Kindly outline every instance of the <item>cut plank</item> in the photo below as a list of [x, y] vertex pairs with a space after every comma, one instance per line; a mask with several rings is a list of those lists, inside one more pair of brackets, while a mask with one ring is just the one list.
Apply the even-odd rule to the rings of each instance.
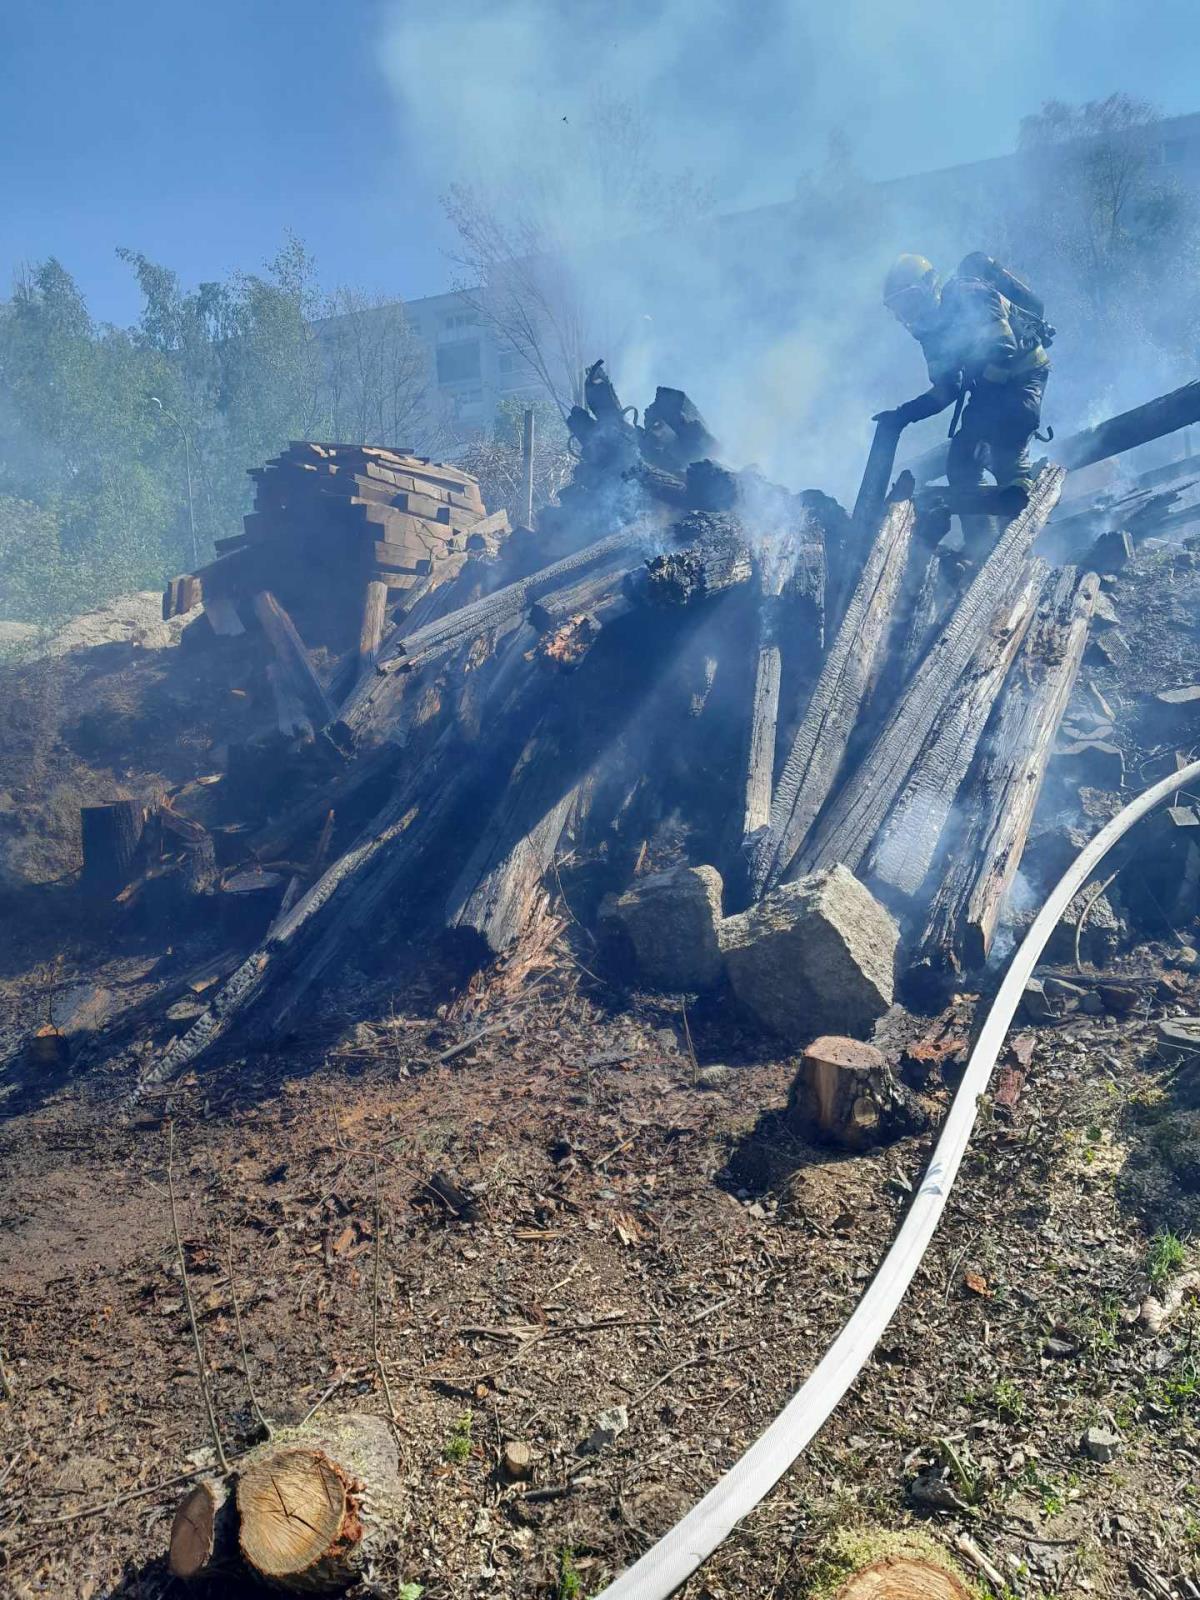
[[767, 833], [757, 847], [751, 867], [751, 884], [757, 897], [781, 880], [807, 839], [813, 823], [833, 788], [864, 698], [886, 645], [892, 614], [907, 562], [915, 518], [911, 499], [894, 501], [884, 518], [834, 642], [826, 658], [783, 769], [770, 809]]
[[1058, 499], [1065, 476], [1062, 468], [1047, 466], [1038, 477], [1025, 510], [1010, 523], [961, 600], [854, 773], [830, 805], [809, 846], [795, 858], [791, 871], [803, 874], [841, 863], [856, 872], [887, 814], [906, 781], [925, 742], [953, 696], [989, 622]]
[[743, 837], [748, 838], [769, 823], [776, 751], [776, 740], [782, 673], [782, 658], [779, 640], [780, 597], [791, 574], [790, 554], [763, 562], [759, 611], [759, 631], [746, 760], [743, 814]]
[[1028, 562], [1002, 601], [967, 670], [961, 691], [953, 698], [927, 738], [911, 774], [879, 832], [867, 861], [867, 874], [873, 888], [880, 885], [906, 896], [915, 895], [921, 888], [995, 702], [1035, 612], [1047, 569], [1042, 561]]
[[963, 823], [946, 843], [944, 871], [931, 905], [921, 943], [921, 960], [928, 967], [941, 972], [977, 969], [987, 957], [1009, 888], [1017, 872], [1056, 732], [1070, 697], [1086, 640], [1099, 579], [1090, 572], [1077, 582], [1076, 569], [1065, 568], [1050, 575], [972, 777]]

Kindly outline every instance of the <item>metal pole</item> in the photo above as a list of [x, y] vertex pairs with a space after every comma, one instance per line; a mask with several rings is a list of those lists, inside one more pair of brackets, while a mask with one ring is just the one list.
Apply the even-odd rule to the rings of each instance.
[[189, 520], [193, 560], [193, 566], [198, 565], [198, 544], [194, 519], [193, 486], [192, 475], [190, 463], [190, 447], [187, 433], [176, 418], [184, 442], [188, 500]]
[[524, 526], [531, 530], [533, 526], [533, 460], [535, 433], [535, 414], [532, 405], [524, 408], [522, 452], [523, 476], [522, 499], [521, 506]]

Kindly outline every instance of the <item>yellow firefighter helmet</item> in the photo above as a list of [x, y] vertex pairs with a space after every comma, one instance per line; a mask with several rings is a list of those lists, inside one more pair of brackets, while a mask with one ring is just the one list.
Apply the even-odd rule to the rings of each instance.
[[888, 272], [884, 282], [883, 297], [885, 305], [891, 306], [899, 297], [907, 295], [914, 290], [932, 290], [936, 283], [936, 273], [933, 264], [921, 255], [906, 253], [899, 256]]

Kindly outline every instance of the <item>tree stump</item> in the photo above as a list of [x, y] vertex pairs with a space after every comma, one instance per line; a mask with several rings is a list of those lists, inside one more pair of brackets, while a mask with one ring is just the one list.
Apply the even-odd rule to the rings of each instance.
[[106, 805], [81, 807], [81, 830], [83, 861], [82, 885], [85, 891], [100, 898], [112, 898], [126, 885], [143, 831], [143, 811], [137, 801], [125, 799]]
[[382, 1417], [351, 1414], [279, 1433], [258, 1449], [239, 1468], [236, 1493], [241, 1554], [253, 1574], [277, 1587], [300, 1594], [332, 1594], [349, 1586], [361, 1572], [373, 1549], [396, 1529], [401, 1516], [398, 1449], [390, 1426]]
[[922, 1130], [928, 1119], [908, 1089], [895, 1078], [881, 1052], [871, 1045], [853, 1039], [826, 1035], [817, 1039], [806, 1049], [789, 1097], [788, 1120], [798, 1133], [844, 1149], [859, 1150]]
[[897, 1556], [875, 1561], [850, 1577], [837, 1592], [836, 1600], [970, 1600], [970, 1592], [958, 1578], [943, 1568], [926, 1561], [906, 1556]]
[[220, 1479], [202, 1480], [191, 1488], [178, 1507], [172, 1524], [169, 1546], [169, 1568], [173, 1576], [190, 1581], [210, 1576], [223, 1567], [236, 1551], [235, 1510], [232, 1492], [227, 1482]]

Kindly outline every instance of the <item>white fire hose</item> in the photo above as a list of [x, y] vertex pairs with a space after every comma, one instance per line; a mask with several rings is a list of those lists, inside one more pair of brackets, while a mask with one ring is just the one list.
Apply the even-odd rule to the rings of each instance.
[[1109, 850], [1140, 819], [1175, 792], [1200, 778], [1200, 761], [1195, 761], [1152, 786], [1127, 806], [1090, 841], [1052, 891], [1015, 954], [984, 1022], [922, 1183], [892, 1245], [858, 1306], [813, 1372], [772, 1423], [702, 1499], [629, 1569], [615, 1579], [594, 1600], [667, 1600], [747, 1515], [759, 1504], [818, 1432], [859, 1374], [898, 1307], [928, 1247], [951, 1190], [977, 1116], [978, 1100], [986, 1091], [1002, 1045], [1026, 985], [1048, 939], [1069, 904]]

